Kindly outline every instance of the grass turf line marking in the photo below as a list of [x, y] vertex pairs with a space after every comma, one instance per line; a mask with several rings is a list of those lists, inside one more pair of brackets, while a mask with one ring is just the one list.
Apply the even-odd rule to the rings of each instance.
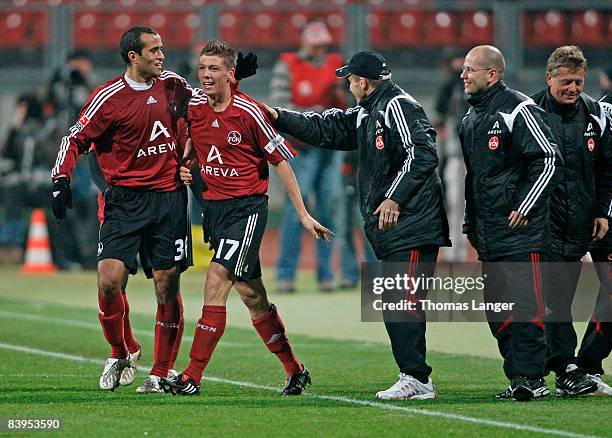
[[[100, 324], [77, 320], [49, 317], [34, 314], [15, 312], [0, 311], [0, 318], [15, 319], [22, 319], [22, 320], [55, 324], [83, 328], [98, 331], [102, 330]], [[222, 347], [241, 348], [251, 346], [251, 343], [226, 341], [222, 339], [218, 345]], [[131, 328], [134, 335], [154, 338], [154, 331], [142, 329], [137, 329]], [[365, 343], [358, 344], [357, 348], [371, 349], [374, 348], [379, 348], [384, 344], [374, 343]], [[319, 343], [310, 343], [300, 346], [300, 349], [319, 348], [323, 345]], [[188, 335], [183, 335], [182, 341], [193, 342], [193, 337]], [[197, 320], [187, 322], [195, 324]]]
[[[338, 396], [331, 396], [307, 392], [304, 396], [312, 398], [362, 406], [386, 410], [406, 412], [419, 415], [490, 426], [515, 430], [526, 431], [573, 438], [597, 438], [596, 436], [579, 434], [571, 432], [513, 423], [479, 418], [437, 411], [416, 409], [397, 405]], [[0, 343], [0, 348], [13, 351], [66, 360], [103, 365], [106, 361], [87, 357], [43, 350], [5, 343]], [[263, 385], [211, 376], [204, 376], [203, 379], [220, 383], [280, 393], [279, 388]], [[140, 364], [146, 369], [149, 365]]]
[[[0, 317], [5, 318], [22, 319], [22, 320], [56, 324], [75, 327], [100, 331], [101, 327], [99, 323], [92, 323], [84, 321], [73, 320], [58, 318], [48, 317], [32, 314], [13, 312], [0, 311]], [[141, 329], [132, 329], [133, 333], [138, 336], [154, 338], [154, 333], [155, 332]], [[222, 341], [218, 344], [224, 347], [243, 347], [248, 346], [251, 344], [236, 342], [224, 342]], [[182, 338], [183, 340], [192, 341], [193, 337], [187, 335]]]

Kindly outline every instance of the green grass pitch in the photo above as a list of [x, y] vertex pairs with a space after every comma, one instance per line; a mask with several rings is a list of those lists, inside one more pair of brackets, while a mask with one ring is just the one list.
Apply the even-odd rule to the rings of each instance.
[[[63, 436], [365, 436], [612, 436], [612, 398], [588, 396], [568, 400], [553, 397], [528, 403], [495, 401], [494, 394], [506, 385], [493, 341], [484, 323], [458, 324], [431, 323], [428, 327], [429, 361], [434, 370], [432, 377], [439, 393], [437, 399], [418, 402], [377, 402], [374, 393], [395, 383], [397, 373], [381, 323], [359, 323], [359, 294], [355, 291], [319, 294], [309, 272], [301, 274], [299, 293], [279, 296], [271, 288], [270, 299], [277, 304], [299, 359], [311, 370], [313, 384], [306, 395], [292, 398], [279, 396], [284, 373], [275, 356], [269, 353], [250, 325], [247, 311], [234, 295], [228, 305], [228, 327], [206, 371], [201, 397], [174, 397], [165, 394], [139, 395], [133, 391], [146, 375], [152, 361], [154, 300], [152, 284], [141, 276], [131, 278], [128, 286], [133, 328], [143, 347], [142, 365], [134, 385], [106, 393], [98, 389], [98, 380], [108, 349], [97, 320], [96, 273], [88, 272], [36, 277], [21, 276], [16, 269], [0, 269], [0, 417], [39, 418], [61, 418]], [[190, 271], [182, 277], [186, 327], [177, 368], [186, 366], [191, 338], [202, 303], [203, 273]], [[271, 271], [263, 273], [273, 287]], [[605, 369], [612, 371], [609, 358]], [[546, 381], [554, 389], [552, 377]]]

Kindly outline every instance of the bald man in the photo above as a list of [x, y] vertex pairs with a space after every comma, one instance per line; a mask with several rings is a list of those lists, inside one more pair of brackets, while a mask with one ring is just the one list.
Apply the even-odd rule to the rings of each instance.
[[510, 382], [508, 389], [499, 394], [497, 398], [512, 398], [519, 401], [526, 401], [548, 395], [550, 391], [544, 383], [546, 351], [544, 332], [544, 307], [540, 264], [550, 247], [549, 213], [548, 200], [556, 184], [554, 176], [561, 163], [559, 152], [549, 128], [546, 124], [544, 112], [528, 97], [507, 87], [502, 80], [505, 69], [505, 60], [500, 51], [492, 46], [478, 46], [469, 51], [465, 59], [461, 74], [470, 107], [462, 122], [460, 138], [467, 171], [465, 192], [466, 200], [466, 211], [463, 231], [477, 251], [481, 261], [485, 285], [484, 298], [487, 303], [513, 303], [511, 311], [486, 313], [491, 331], [498, 343], [499, 350], [504, 360], [504, 371]]

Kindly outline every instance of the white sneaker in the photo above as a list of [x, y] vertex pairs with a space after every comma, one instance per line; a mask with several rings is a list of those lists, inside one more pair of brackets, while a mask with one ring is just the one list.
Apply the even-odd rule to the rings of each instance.
[[128, 354], [128, 358], [129, 364], [122, 372], [120, 380], [120, 385], [125, 386], [131, 385], [134, 381], [136, 376], [137, 368], [137, 363], [141, 356], [141, 349], [138, 349], [136, 352]]
[[99, 381], [100, 388], [103, 390], [109, 390], [114, 391], [119, 385], [120, 378], [123, 370], [129, 365], [129, 361], [125, 359], [108, 358], [106, 363], [102, 374]]
[[167, 377], [168, 379], [172, 379], [178, 377], [179, 375], [178, 371], [174, 369], [169, 369]]
[[597, 384], [597, 390], [592, 394], [596, 395], [599, 395], [612, 396], [612, 387], [604, 382], [600, 374], [593, 374], [595, 375], [590, 375], [591, 380], [595, 381]]
[[410, 399], [415, 400], [419, 400], [432, 399], [436, 397], [435, 389], [431, 379], [429, 379], [426, 385], [408, 374], [400, 373], [398, 381], [392, 386], [386, 390], [377, 392], [375, 397], [386, 400], [406, 400]]
[[152, 375], [149, 375], [142, 385], [137, 388], [136, 392], [141, 394], [150, 393], [162, 393], [163, 391], [159, 384], [160, 381], [160, 377]]

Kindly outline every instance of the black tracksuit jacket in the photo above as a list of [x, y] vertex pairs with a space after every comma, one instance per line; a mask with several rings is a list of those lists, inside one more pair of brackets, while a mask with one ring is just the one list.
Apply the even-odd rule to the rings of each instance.
[[[484, 91], [469, 97], [470, 109], [462, 121], [460, 138], [467, 170], [466, 181], [466, 211], [464, 231], [475, 245], [481, 260], [490, 261], [517, 254], [533, 252], [548, 252], [550, 247], [549, 209], [548, 202], [557, 182], [555, 177], [562, 162], [551, 132], [545, 122], [545, 113], [528, 97], [508, 87], [500, 81]], [[509, 228], [508, 217], [514, 209], [529, 219], [526, 226], [513, 229]]]
[[607, 118], [599, 103], [582, 92], [576, 104], [566, 105], [559, 104], [551, 95], [548, 88], [532, 96], [533, 100], [547, 112], [547, 123], [551, 129], [565, 164], [564, 168], [559, 169], [559, 183], [552, 195], [550, 201], [552, 252], [566, 259], [578, 259], [587, 253], [591, 239], [594, 217], [606, 217], [610, 215], [612, 192], [612, 134]]
[[[442, 198], [441, 184], [436, 171], [438, 164], [435, 142], [435, 132], [420, 104], [393, 82], [389, 81], [379, 86], [357, 106], [344, 111], [337, 109], [329, 109], [320, 114], [311, 112], [303, 113], [281, 109], [276, 124], [278, 129], [312, 145], [326, 149], [345, 150], [358, 150], [360, 163], [359, 170], [360, 206], [366, 234], [378, 258], [382, 260], [397, 251], [426, 246], [450, 246], [448, 224]], [[372, 214], [386, 197], [395, 201], [400, 205], [400, 215], [396, 226], [388, 230], [378, 230], [378, 216]]]

